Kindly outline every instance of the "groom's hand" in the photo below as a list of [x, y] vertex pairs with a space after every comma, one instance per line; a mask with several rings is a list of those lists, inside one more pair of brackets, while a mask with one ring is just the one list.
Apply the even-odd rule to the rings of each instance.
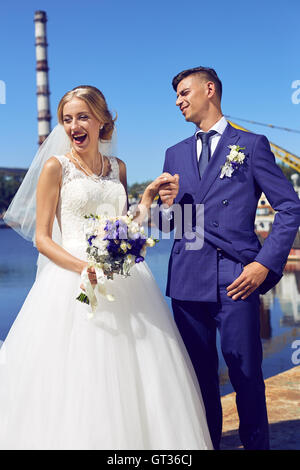
[[244, 267], [243, 271], [237, 279], [231, 284], [227, 288], [227, 295], [235, 301], [241, 297], [243, 301], [256, 290], [262, 283], [265, 279], [269, 271], [269, 269], [257, 262], [252, 262]]
[[159, 195], [161, 200], [163, 204], [167, 205], [169, 207], [172, 205], [178, 193], [179, 189], [179, 176], [180, 175], [176, 174], [173, 176], [168, 173], [163, 173], [163, 175], [167, 175], [168, 177], [168, 182], [161, 185], [159, 189]]

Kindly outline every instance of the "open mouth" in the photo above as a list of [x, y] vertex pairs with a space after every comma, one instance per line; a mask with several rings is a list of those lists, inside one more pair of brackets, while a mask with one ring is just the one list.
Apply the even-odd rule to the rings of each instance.
[[75, 142], [75, 143], [80, 144], [82, 144], [85, 140], [87, 136], [86, 132], [81, 134], [73, 134], [72, 137]]

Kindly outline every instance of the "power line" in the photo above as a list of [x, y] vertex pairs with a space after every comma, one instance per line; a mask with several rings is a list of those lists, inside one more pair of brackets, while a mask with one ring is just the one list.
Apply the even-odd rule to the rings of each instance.
[[294, 133], [296, 133], [300, 134], [300, 130], [292, 129], [278, 126], [271, 124], [262, 123], [254, 121], [238, 118], [227, 115], [225, 115], [225, 117], [231, 119], [245, 122], [253, 124], [259, 125], [276, 129], [278, 129]]

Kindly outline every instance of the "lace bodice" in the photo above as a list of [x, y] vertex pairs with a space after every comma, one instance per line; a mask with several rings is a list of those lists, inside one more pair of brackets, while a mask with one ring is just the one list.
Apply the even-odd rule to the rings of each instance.
[[104, 214], [112, 217], [117, 215], [126, 214], [126, 195], [124, 187], [119, 178], [119, 166], [116, 157], [109, 157], [111, 170], [107, 176], [95, 178], [88, 176], [76, 167], [69, 158], [64, 156], [55, 156], [62, 165], [62, 178], [60, 196], [56, 214], [62, 237], [62, 246], [66, 249], [72, 251], [77, 248], [85, 248], [84, 227], [85, 220], [83, 216], [91, 214]]

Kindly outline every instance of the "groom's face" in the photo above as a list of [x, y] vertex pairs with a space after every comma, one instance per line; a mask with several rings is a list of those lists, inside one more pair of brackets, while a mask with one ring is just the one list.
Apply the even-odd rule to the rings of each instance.
[[209, 107], [208, 89], [207, 84], [199, 75], [193, 74], [186, 77], [180, 81], [177, 87], [177, 97], [176, 104], [180, 109], [186, 120], [187, 121], [192, 122], [198, 125], [206, 115], [208, 111]]

